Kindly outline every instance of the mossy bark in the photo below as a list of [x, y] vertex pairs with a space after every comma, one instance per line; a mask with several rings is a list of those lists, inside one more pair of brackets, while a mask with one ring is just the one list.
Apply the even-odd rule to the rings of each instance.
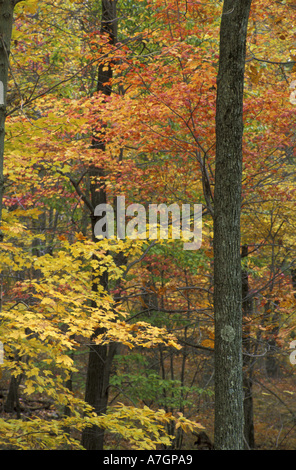
[[[0, 88], [1, 86], [0, 93], [0, 230], [1, 230], [2, 220], [2, 211], [3, 199], [4, 181], [3, 177], [4, 157], [5, 125], [6, 111], [6, 100], [8, 80], [9, 60], [11, 39], [13, 22], [13, 13], [15, 2], [11, 0], [0, 0]], [[0, 242], [3, 237], [2, 231], [0, 233]]]
[[219, 67], [217, 82], [215, 188], [214, 201], [214, 296], [215, 332], [215, 450], [240, 450], [244, 449], [243, 436], [244, 411], [243, 406], [242, 321], [242, 302], [240, 234], [242, 162], [243, 112], [243, 92], [247, 29], [251, 0], [224, 0], [220, 30], [220, 44]]

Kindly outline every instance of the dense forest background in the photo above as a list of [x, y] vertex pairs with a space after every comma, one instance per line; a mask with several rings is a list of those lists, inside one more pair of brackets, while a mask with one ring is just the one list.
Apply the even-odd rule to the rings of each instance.
[[[7, 0], [0, 4], [0, 79], [4, 84], [0, 109], [0, 153], [4, 156], [1, 185], [1, 305], [0, 338], [3, 349], [0, 367], [0, 448], [5, 449], [187, 449], [212, 448], [214, 440], [215, 404], [215, 374], [214, 349], [216, 340], [214, 297], [214, 232], [216, 149], [216, 107], [220, 28], [223, 2], [179, 0], [52, 0], [28, 0], [15, 3], [11, 41], [5, 25]], [[250, 10], [244, 66], [244, 84], [240, 235], [240, 278], [242, 321], [242, 346], [244, 449], [296, 449], [295, 355], [296, 339], [295, 172], [296, 9], [293, 0], [253, 0]], [[202, 204], [202, 244], [198, 250], [185, 250], [182, 239], [116, 238], [95, 238], [94, 230], [100, 216], [94, 212], [99, 203], [116, 205], [116, 196], [124, 196], [126, 205], [139, 204], [148, 209], [149, 204]], [[231, 173], [225, 172], [225, 186]], [[232, 7], [223, 13], [230, 16]]]

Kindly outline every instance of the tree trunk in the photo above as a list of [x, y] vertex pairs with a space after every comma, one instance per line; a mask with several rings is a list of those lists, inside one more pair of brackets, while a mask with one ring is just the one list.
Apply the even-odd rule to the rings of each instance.
[[19, 387], [21, 380], [22, 376], [18, 375], [17, 377], [13, 376], [11, 377], [10, 382], [9, 390], [4, 406], [4, 411], [7, 413], [13, 413], [15, 410], [17, 417], [17, 419], [20, 419], [20, 414], [21, 408], [20, 410], [19, 393]]
[[220, 31], [220, 46], [219, 67], [217, 83], [215, 191], [214, 200], [214, 296], [215, 332], [215, 450], [242, 450], [244, 446], [243, 441], [243, 424], [244, 420], [243, 401], [242, 354], [242, 302], [241, 279], [240, 230], [242, 162], [243, 110], [243, 90], [247, 27], [251, 0], [224, 0]]
[[[111, 367], [113, 358], [117, 348], [117, 344], [101, 345], [94, 342], [96, 336], [103, 331], [97, 330], [94, 333], [90, 347], [87, 374], [85, 398], [86, 402], [92, 406], [98, 415], [106, 412], [108, 401], [108, 392]], [[101, 33], [109, 34], [110, 44], [115, 44], [117, 39], [117, 30], [116, 7], [117, 0], [102, 0], [102, 10]], [[105, 188], [102, 182], [104, 175], [104, 168], [100, 168], [96, 165], [92, 165], [89, 170], [90, 180], [90, 198], [93, 209], [100, 204], [106, 203], [107, 201]], [[91, 427], [84, 430], [82, 438], [82, 444], [86, 450], [102, 450], [104, 441], [104, 430], [97, 427]], [[110, 96], [111, 92], [111, 86], [110, 81], [112, 77], [112, 68], [110, 64], [100, 63], [98, 73], [97, 91], [102, 93], [106, 96]], [[98, 138], [94, 135], [92, 144], [92, 148], [105, 151], [105, 143], [102, 137]], [[108, 274], [106, 270], [100, 279], [100, 283], [108, 292]], [[94, 232], [94, 228], [98, 219], [93, 213], [91, 219], [93, 241], [96, 241]], [[92, 290], [96, 292], [98, 287], [97, 282], [93, 281]]]
[[[252, 297], [250, 296], [249, 281], [248, 273], [247, 269], [242, 269], [242, 308], [245, 321], [243, 332], [243, 349], [244, 353], [243, 360], [243, 380], [244, 402], [244, 432], [245, 448], [249, 450], [253, 449], [255, 445], [254, 436], [253, 405], [253, 392], [252, 388], [253, 382], [253, 376], [255, 360], [252, 354], [250, 336], [251, 332], [249, 326], [251, 317], [253, 313], [252, 302]], [[242, 258], [248, 257], [248, 246], [244, 245], [242, 248]]]
[[[14, 1], [9, 0], [2, 0], [0, 4], [0, 231], [1, 229], [2, 219], [3, 192], [4, 186], [3, 173], [4, 153], [5, 126], [6, 110], [6, 101], [8, 77], [10, 48], [13, 20]], [[0, 242], [4, 236], [3, 235], [1, 230], [0, 232]]]
[[[4, 162], [5, 130], [6, 108], [7, 100], [6, 102], [8, 79], [9, 61], [11, 40], [13, 21], [13, 13], [15, 5], [21, 0], [1, 0], [0, 5], [0, 243], [3, 239], [2, 224], [3, 194], [4, 192], [4, 175], [3, 177]], [[16, 377], [12, 376], [11, 378], [8, 396], [4, 407], [6, 412], [11, 412], [15, 409], [17, 413], [17, 417], [20, 418], [20, 408], [18, 396], [18, 389], [21, 378], [21, 376]]]

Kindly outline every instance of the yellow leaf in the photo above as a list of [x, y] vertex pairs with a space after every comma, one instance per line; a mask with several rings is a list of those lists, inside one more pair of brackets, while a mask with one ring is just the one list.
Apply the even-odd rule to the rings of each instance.
[[35, 389], [33, 385], [33, 382], [31, 381], [27, 381], [26, 383], [26, 387], [24, 391], [26, 394], [30, 394], [34, 393]]
[[202, 341], [201, 345], [205, 347], [212, 348], [214, 347], [214, 343], [213, 340], [207, 339], [203, 341]]
[[73, 363], [73, 361], [69, 356], [65, 355], [61, 355], [56, 358], [56, 363], [64, 364], [66, 366], [71, 366]]
[[53, 299], [46, 297], [42, 299], [41, 304], [44, 305], [48, 305], [55, 306], [56, 304], [56, 303]]

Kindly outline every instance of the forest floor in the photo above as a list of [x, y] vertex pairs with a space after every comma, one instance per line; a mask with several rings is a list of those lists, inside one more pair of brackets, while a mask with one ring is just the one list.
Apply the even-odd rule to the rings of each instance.
[[[296, 450], [296, 371], [290, 367], [285, 367], [280, 370], [280, 376], [277, 378], [268, 378], [262, 371], [256, 373], [253, 389], [254, 424], [255, 446], [255, 450]], [[214, 434], [214, 403], [209, 402], [206, 398], [200, 408], [199, 421], [205, 428], [206, 433], [213, 442]], [[187, 443], [191, 446], [191, 441]]]

